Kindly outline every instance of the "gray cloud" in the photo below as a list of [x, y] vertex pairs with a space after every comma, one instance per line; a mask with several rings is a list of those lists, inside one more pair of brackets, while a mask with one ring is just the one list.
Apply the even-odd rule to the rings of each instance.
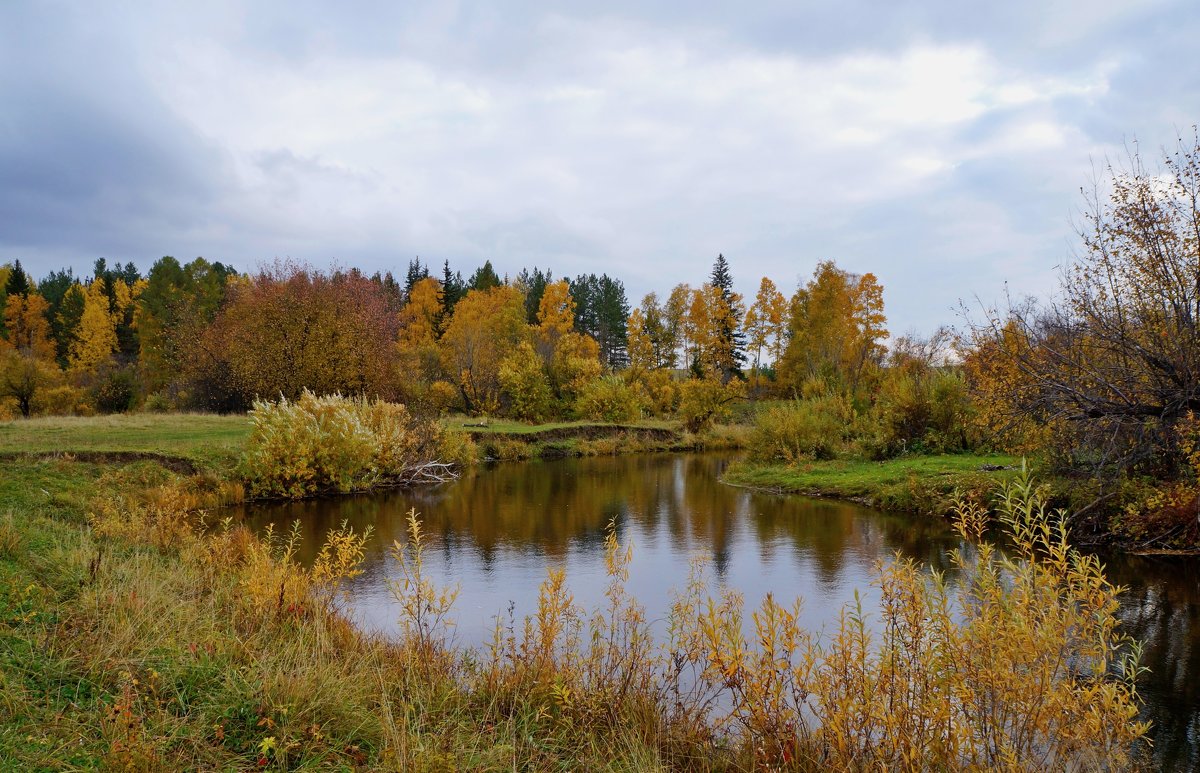
[[278, 256], [397, 270], [413, 255], [468, 271], [486, 258], [510, 275], [534, 263], [564, 275], [603, 270], [624, 278], [632, 296], [703, 278], [718, 251], [730, 258], [742, 292], [752, 294], [763, 273], [792, 288], [822, 259], [881, 276], [895, 332], [952, 321], [957, 299], [1048, 291], [1073, 242], [1070, 220], [1091, 170], [1136, 135], [1151, 153], [1193, 122], [1200, 84], [1189, 53], [1200, 29], [1200, 12], [1182, 0], [1043, 3], [853, 2], [840, 4], [612, 3], [367, 3], [345, 13], [319, 2], [229, 2], [186, 8], [167, 4], [5, 4], [0, 19], [0, 261], [19, 258], [38, 275], [67, 264], [83, 270], [99, 255], [147, 265], [161, 254], [204, 255], [246, 268]]

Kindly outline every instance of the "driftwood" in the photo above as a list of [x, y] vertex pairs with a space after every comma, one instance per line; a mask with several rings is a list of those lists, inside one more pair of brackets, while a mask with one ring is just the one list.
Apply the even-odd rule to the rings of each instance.
[[460, 475], [453, 464], [435, 460], [406, 467], [396, 478], [395, 482], [400, 485], [414, 485], [419, 484], [442, 483], [458, 479]]

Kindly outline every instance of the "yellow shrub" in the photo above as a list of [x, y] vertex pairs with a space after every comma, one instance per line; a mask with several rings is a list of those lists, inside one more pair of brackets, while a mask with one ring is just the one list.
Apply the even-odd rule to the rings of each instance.
[[256, 402], [250, 414], [252, 427], [242, 458], [242, 470], [252, 496], [304, 497], [324, 491], [346, 492], [365, 489], [376, 485], [404, 480], [407, 475], [419, 473], [421, 463], [436, 460], [440, 454], [441, 428], [436, 422], [417, 422], [403, 405], [338, 395], [319, 397], [306, 390], [296, 401]]

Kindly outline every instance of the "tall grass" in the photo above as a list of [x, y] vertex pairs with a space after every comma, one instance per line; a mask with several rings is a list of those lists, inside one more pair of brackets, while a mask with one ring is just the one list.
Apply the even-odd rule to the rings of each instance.
[[80, 533], [46, 560], [77, 579], [71, 602], [42, 618], [41, 646], [62, 673], [81, 674], [72, 699], [85, 758], [77, 765], [152, 770], [194, 768], [588, 769], [793, 770], [1013, 769], [1018, 770], [1127, 769], [1146, 726], [1136, 721], [1137, 648], [1115, 626], [1116, 594], [1097, 562], [1067, 547], [1062, 517], [1048, 510], [1039, 488], [1024, 474], [1000, 493], [999, 522], [1013, 545], [1009, 558], [982, 539], [989, 517], [978, 506], [960, 503], [957, 523], [970, 545], [952, 555], [960, 576], [955, 586], [916, 563], [897, 559], [878, 566], [879, 605], [847, 607], [832, 637], [820, 639], [799, 626], [799, 605], [770, 597], [752, 611], [736, 593], [713, 593], [707, 568], [699, 563], [673, 602], [662, 639], [653, 638], [644, 611], [625, 586], [633, 550], [610, 524], [604, 545], [608, 585], [597, 609], [580, 609], [562, 569], [549, 569], [533, 614], [499, 621], [490, 646], [477, 650], [455, 647], [450, 627], [455, 589], [437, 587], [423, 572], [424, 539], [416, 513], [410, 514], [409, 539], [393, 551], [406, 579], [391, 586], [409, 635], [390, 641], [354, 629], [339, 612], [338, 590], [359, 571], [367, 537], [345, 528], [334, 531], [311, 567], [296, 561], [296, 532], [256, 534], [232, 524], [202, 530], [179, 479], [116, 480], [93, 508], [93, 531]]

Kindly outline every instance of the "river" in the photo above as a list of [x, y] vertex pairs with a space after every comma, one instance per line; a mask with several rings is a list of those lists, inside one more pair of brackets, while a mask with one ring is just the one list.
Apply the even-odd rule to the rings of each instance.
[[[372, 528], [363, 574], [349, 583], [350, 615], [364, 628], [386, 632], [397, 629], [398, 608], [386, 584], [399, 573], [388, 547], [405, 539], [405, 516], [410, 507], [418, 510], [429, 538], [425, 568], [437, 583], [460, 586], [452, 633], [459, 644], [476, 645], [489, 641], [499, 615], [532, 613], [548, 566], [564, 566], [574, 599], [587, 610], [599, 607], [605, 585], [603, 543], [606, 524], [613, 519], [622, 542], [632, 540], [635, 549], [627, 586], [660, 629], [674, 590], [683, 588], [694, 556], [706, 559], [714, 584], [739, 590], [752, 608], [769, 592], [779, 600], [803, 597], [802, 622], [810, 631], [835, 631], [839, 612], [859, 592], [868, 611], [878, 596], [871, 584], [877, 562], [901, 554], [945, 571], [952, 569], [945, 553], [961, 543], [951, 528], [937, 519], [887, 513], [849, 503], [753, 492], [720, 484], [719, 476], [731, 458], [725, 454], [666, 454], [534, 461], [476, 468], [457, 483], [347, 498], [249, 506], [242, 515], [259, 528], [272, 521], [279, 528], [298, 520], [304, 538], [301, 559], [311, 560], [326, 531], [346, 521], [357, 529]], [[1129, 587], [1120, 613], [1129, 631], [1145, 642], [1144, 664], [1152, 670], [1138, 685], [1146, 704], [1142, 715], [1153, 721], [1154, 757], [1160, 769], [1200, 769], [1200, 584], [1196, 559], [1106, 557], [1110, 580]]]

